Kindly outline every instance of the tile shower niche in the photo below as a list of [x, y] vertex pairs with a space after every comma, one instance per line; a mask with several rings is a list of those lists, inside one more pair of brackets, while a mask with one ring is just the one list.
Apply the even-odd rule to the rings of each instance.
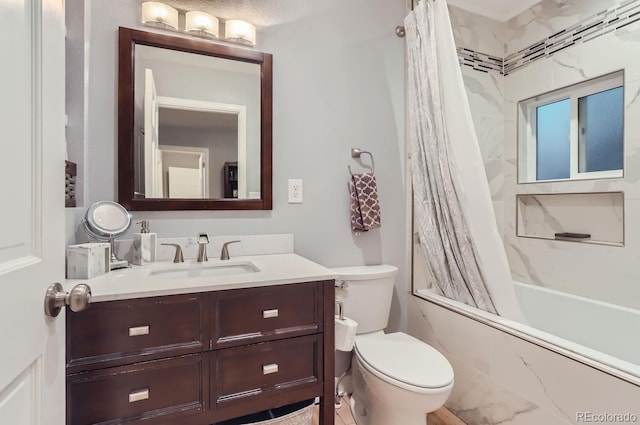
[[574, 242], [620, 246], [624, 246], [624, 192], [603, 192], [599, 193], [525, 194], [517, 195], [517, 226], [516, 230], [517, 236], [522, 237], [558, 240]]

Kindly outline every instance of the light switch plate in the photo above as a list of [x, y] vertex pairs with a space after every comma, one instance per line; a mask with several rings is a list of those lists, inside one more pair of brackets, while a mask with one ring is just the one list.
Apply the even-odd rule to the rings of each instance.
[[303, 203], [303, 188], [302, 183], [303, 185], [302, 179], [288, 179], [288, 203]]

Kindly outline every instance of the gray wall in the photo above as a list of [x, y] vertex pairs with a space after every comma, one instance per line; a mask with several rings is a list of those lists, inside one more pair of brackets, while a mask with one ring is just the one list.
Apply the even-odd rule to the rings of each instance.
[[[133, 219], [150, 219], [152, 230], [161, 237], [194, 235], [204, 230], [214, 235], [294, 233], [297, 253], [329, 267], [383, 263], [395, 265], [400, 269], [390, 328], [404, 328], [403, 307], [408, 289], [405, 250], [406, 198], [404, 132], [404, 41], [394, 35], [394, 27], [403, 23], [406, 2], [399, 0], [355, 0], [349, 1], [273, 0], [271, 12], [282, 11], [282, 20], [276, 12], [269, 16], [270, 26], [258, 28], [258, 49], [274, 55], [273, 176], [273, 210], [238, 212], [136, 212]], [[114, 200], [116, 192], [117, 67], [116, 54], [118, 26], [139, 27], [139, 2], [134, 0], [86, 1], [85, 41], [88, 55], [84, 78], [87, 82], [86, 156], [85, 207], [98, 200]], [[359, 147], [374, 153], [382, 213], [382, 229], [355, 237], [349, 228], [348, 164], [360, 169], [350, 157], [350, 147]], [[287, 181], [290, 177], [303, 179], [304, 204], [287, 204]], [[68, 212], [68, 242], [73, 241], [81, 210]], [[67, 7], [78, 7], [78, 0], [67, 0]]]

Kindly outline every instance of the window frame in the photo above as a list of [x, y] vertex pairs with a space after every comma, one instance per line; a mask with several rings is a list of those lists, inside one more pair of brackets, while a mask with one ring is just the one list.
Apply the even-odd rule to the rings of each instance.
[[[624, 154], [625, 136], [624, 125], [625, 121], [624, 78], [624, 71], [618, 71], [598, 77], [556, 90], [532, 97], [518, 102], [518, 183], [541, 183], [545, 182], [620, 178], [624, 178]], [[579, 161], [581, 155], [585, 155], [584, 140], [580, 141], [579, 134], [580, 124], [578, 118], [578, 105], [581, 98], [619, 87], [623, 88], [623, 115], [622, 119], [623, 131], [623, 165], [622, 169], [588, 172], [579, 172]], [[569, 143], [570, 171], [569, 178], [537, 180], [537, 108], [566, 99], [570, 99], [570, 126]]]

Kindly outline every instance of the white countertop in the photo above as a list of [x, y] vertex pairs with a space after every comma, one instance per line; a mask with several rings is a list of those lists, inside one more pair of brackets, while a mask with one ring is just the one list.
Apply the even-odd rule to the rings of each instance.
[[[277, 285], [336, 279], [338, 275], [333, 271], [296, 254], [288, 253], [284, 254], [240, 256], [225, 261], [212, 259], [204, 263], [197, 263], [191, 260], [176, 264], [164, 261], [144, 266], [134, 266], [130, 268], [117, 270], [92, 279], [67, 279], [63, 287], [68, 291], [77, 283], [87, 283], [92, 289], [92, 302], [98, 302], [212, 291]], [[253, 272], [227, 275], [181, 278], [158, 278], [158, 272], [177, 270], [188, 267], [192, 270], [220, 265], [230, 266], [247, 264], [252, 263], [259, 271]]]

